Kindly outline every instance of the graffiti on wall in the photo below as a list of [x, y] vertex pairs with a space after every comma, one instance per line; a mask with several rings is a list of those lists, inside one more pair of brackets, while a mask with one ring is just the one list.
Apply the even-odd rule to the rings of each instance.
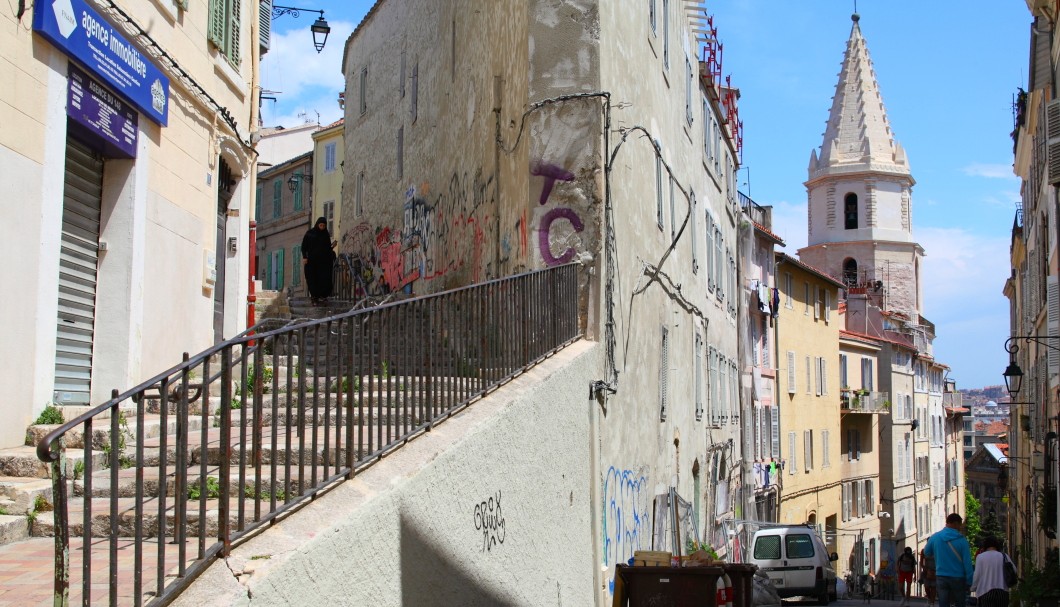
[[[584, 223], [576, 211], [570, 207], [560, 206], [553, 206], [534, 212], [537, 217], [538, 246], [542, 261], [547, 266], [554, 266], [570, 262], [577, 254], [576, 245], [581, 243], [576, 235], [584, 230]], [[557, 181], [568, 182], [575, 182], [575, 174], [564, 168], [542, 160], [536, 160], [530, 164], [530, 175], [542, 179], [541, 191], [538, 201], [540, 207], [545, 207], [548, 203]], [[553, 244], [567, 246], [559, 255], [553, 254]]]
[[491, 497], [475, 505], [474, 512], [475, 529], [482, 534], [482, 552], [490, 551], [504, 542], [506, 537], [505, 522], [502, 511], [501, 501], [502, 493], [498, 490], [495, 497]]
[[[621, 469], [611, 466], [607, 471], [603, 485], [603, 501], [602, 532], [604, 565], [610, 567], [619, 563], [625, 563], [634, 555], [634, 551], [640, 549], [642, 540], [650, 541], [650, 525], [651, 517], [649, 497], [648, 479], [644, 473], [626, 469]], [[613, 594], [614, 581], [612, 577], [609, 588]]]

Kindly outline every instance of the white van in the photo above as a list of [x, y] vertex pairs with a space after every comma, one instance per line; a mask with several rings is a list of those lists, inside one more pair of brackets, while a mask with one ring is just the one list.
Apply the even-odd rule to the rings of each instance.
[[751, 562], [759, 567], [772, 581], [781, 598], [800, 596], [816, 597], [820, 605], [828, 605], [830, 600], [837, 600], [837, 577], [831, 562], [838, 560], [838, 554], [829, 555], [822, 540], [811, 525], [797, 526], [781, 526], [761, 529], [755, 533], [752, 543]]

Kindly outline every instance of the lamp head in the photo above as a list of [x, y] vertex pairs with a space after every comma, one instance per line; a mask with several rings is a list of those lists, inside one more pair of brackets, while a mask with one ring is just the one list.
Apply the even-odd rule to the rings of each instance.
[[1014, 399], [1021, 389], [1023, 377], [1023, 371], [1013, 359], [1010, 363], [1003, 374], [1007, 390]]
[[329, 33], [330, 33], [331, 29], [329, 25], [323, 16], [323, 12], [322, 10], [319, 18], [313, 23], [310, 29], [313, 35], [314, 45], [318, 53], [320, 53], [324, 47]]

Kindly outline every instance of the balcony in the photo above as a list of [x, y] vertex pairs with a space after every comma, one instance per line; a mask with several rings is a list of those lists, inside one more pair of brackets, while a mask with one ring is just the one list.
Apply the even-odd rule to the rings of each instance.
[[888, 393], [882, 392], [874, 392], [863, 390], [841, 389], [841, 411], [847, 413], [880, 414], [890, 414], [891, 404]]

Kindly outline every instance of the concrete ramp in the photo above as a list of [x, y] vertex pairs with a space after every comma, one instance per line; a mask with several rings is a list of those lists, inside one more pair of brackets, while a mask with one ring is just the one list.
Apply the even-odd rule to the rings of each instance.
[[589, 383], [602, 374], [602, 347], [595, 342], [578, 341], [348, 481], [235, 548], [229, 558], [215, 563], [172, 604], [187, 607], [210, 605], [298, 605], [419, 606], [590, 605], [594, 603], [591, 445]]

